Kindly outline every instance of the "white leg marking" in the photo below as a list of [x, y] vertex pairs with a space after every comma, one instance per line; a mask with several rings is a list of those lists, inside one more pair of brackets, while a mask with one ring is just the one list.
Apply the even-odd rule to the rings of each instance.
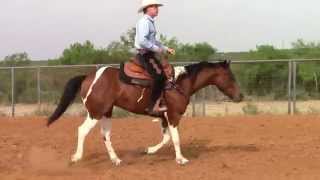
[[90, 86], [85, 98], [83, 100], [83, 104], [86, 104], [87, 99], [91, 93], [94, 85], [101, 76], [103, 73], [109, 66], [105, 66], [107, 67], [103, 67], [98, 70], [95, 75], [95, 79], [94, 80]]
[[90, 118], [89, 114], [88, 114], [86, 119], [78, 129], [78, 137], [77, 148], [76, 153], [72, 156], [71, 160], [72, 162], [76, 162], [80, 160], [81, 160], [82, 156], [83, 156], [83, 152], [84, 142], [86, 137], [92, 128], [96, 125], [98, 121]]
[[163, 127], [161, 131], [165, 133], [163, 133], [163, 138], [161, 142], [158, 144], [154, 146], [150, 147], [147, 148], [147, 154], [154, 154], [165, 145], [169, 142], [170, 138], [170, 136], [168, 128], [163, 129]]
[[[182, 155], [180, 145], [180, 141], [179, 136], [178, 129], [177, 127], [173, 127], [168, 121], [169, 126], [169, 130], [171, 135], [171, 137], [174, 147], [176, 155], [176, 162], [181, 165], [183, 165], [189, 162], [189, 160], [188, 160]], [[168, 120], [167, 114], [166, 112], [165, 115]]]
[[105, 139], [105, 141], [104, 142], [109, 154], [111, 160], [116, 166], [120, 165], [121, 161], [118, 157], [113, 148], [112, 145], [110, 137], [111, 131], [111, 119], [106, 119], [108, 118], [103, 117], [100, 122], [101, 124], [101, 132]]
[[159, 122], [161, 120], [158, 118], [156, 118], [151, 121], [153, 122]]
[[176, 162], [179, 164], [183, 165], [189, 162], [190, 161], [185, 158], [184, 158], [181, 152], [180, 146], [180, 142], [179, 135], [177, 127], [172, 127], [174, 126], [169, 125], [169, 129], [171, 134], [172, 142], [173, 142], [176, 155]]

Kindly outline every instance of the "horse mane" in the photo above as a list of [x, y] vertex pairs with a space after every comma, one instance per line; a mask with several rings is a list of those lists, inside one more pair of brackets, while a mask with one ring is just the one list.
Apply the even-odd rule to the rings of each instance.
[[197, 74], [205, 68], [212, 68], [220, 66], [226, 63], [224, 62], [219, 62], [213, 63], [206, 61], [201, 61], [201, 62], [185, 66], [184, 65], [186, 73], [187, 74], [190, 76], [195, 75]]

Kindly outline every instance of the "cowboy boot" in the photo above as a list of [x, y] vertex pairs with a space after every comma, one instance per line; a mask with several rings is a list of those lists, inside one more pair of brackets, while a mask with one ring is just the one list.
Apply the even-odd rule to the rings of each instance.
[[147, 114], [154, 116], [160, 116], [165, 112], [167, 111], [167, 107], [165, 105], [161, 105], [161, 101], [162, 97], [161, 97], [154, 103], [152, 104], [154, 105], [151, 105], [145, 110]]

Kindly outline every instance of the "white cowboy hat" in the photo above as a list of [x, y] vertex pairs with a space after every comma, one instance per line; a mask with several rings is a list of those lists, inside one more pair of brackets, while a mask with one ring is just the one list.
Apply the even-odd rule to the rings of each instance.
[[163, 4], [162, 4], [157, 0], [142, 0], [141, 6], [138, 11], [140, 14], [143, 10], [144, 9], [149, 6], [154, 5], [163, 6]]

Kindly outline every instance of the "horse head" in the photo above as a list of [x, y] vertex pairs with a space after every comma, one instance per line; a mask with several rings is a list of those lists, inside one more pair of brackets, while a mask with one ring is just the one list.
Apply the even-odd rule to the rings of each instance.
[[243, 94], [241, 93], [240, 88], [238, 84], [230, 67], [231, 61], [229, 60], [225, 60], [225, 61], [217, 63], [215, 63], [214, 70], [212, 75], [210, 79], [210, 84], [215, 85], [218, 89], [235, 102], [241, 102], [243, 98]]

